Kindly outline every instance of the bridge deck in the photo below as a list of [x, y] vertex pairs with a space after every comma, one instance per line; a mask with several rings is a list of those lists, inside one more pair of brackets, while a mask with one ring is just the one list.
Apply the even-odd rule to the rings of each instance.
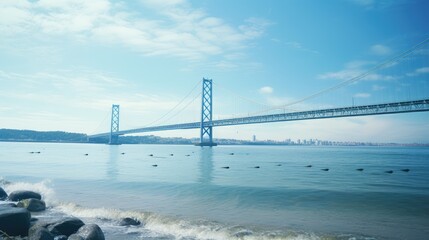
[[[315, 119], [335, 118], [344, 117], [375, 115], [415, 112], [429, 111], [429, 99], [420, 100], [410, 101], [390, 103], [369, 105], [327, 109], [285, 113], [236, 118], [225, 119], [212, 121], [211, 126], [215, 127], [222, 126], [240, 125], [249, 124], [263, 123], [287, 121], [293, 121]], [[192, 122], [190, 123], [186, 123], [148, 127], [126, 130], [115, 132], [114, 135], [123, 135], [128, 134], [149, 132], [184, 129], [195, 129], [201, 127], [201, 122]], [[88, 136], [91, 138], [104, 137], [110, 136], [110, 132]], [[204, 126], [210, 126], [210, 122], [205, 122]]]

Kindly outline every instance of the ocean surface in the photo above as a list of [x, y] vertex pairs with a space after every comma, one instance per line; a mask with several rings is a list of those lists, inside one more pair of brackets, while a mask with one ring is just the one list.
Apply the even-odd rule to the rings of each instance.
[[[41, 192], [49, 207], [48, 211], [32, 215], [41, 219], [48, 219], [56, 216], [71, 215], [81, 218], [85, 222], [99, 224], [108, 239], [341, 239], [429, 239], [429, 148], [419, 147], [328, 147], [306, 146], [218, 146], [213, 148], [175, 145], [122, 145], [116, 146], [89, 144], [45, 143], [17, 143], [1, 142], [0, 147], [0, 185], [8, 192], [25, 189]], [[117, 224], [122, 217], [135, 217], [145, 224], [137, 227], [124, 227]], [[355, 170], [363, 167], [363, 171]]]

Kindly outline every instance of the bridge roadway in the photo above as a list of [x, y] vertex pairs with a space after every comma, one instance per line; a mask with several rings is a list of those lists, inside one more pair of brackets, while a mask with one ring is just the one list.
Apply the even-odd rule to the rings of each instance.
[[[211, 121], [211, 126], [215, 127], [237, 125], [251, 124], [275, 122], [304, 120], [334, 118], [359, 116], [376, 115], [402, 113], [416, 112], [429, 111], [429, 99], [420, 100], [368, 105], [328, 109], [286, 113], [254, 116], [217, 120]], [[115, 135], [124, 135], [128, 134], [149, 132], [184, 129], [196, 129], [201, 127], [201, 122], [193, 122], [187, 123], [147, 127], [119, 131], [112, 133]], [[111, 132], [107, 132], [88, 136], [89, 138], [108, 137]], [[204, 122], [204, 126], [210, 126], [210, 122]]]

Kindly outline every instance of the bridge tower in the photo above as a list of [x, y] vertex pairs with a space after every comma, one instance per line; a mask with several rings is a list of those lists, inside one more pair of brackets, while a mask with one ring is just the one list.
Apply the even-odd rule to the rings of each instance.
[[111, 145], [115, 145], [119, 144], [118, 141], [119, 135], [114, 134], [119, 131], [119, 105], [112, 104], [111, 123], [111, 127], [109, 139], [109, 144]]
[[200, 139], [200, 143], [199, 143], [195, 145], [202, 146], [216, 146], [217, 144], [213, 142], [213, 138], [212, 115], [212, 80], [203, 78], [202, 91], [202, 101], [201, 116]]

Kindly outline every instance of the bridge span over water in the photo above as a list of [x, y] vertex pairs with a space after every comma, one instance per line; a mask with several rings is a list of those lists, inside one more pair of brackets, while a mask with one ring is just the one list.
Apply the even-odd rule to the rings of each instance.
[[[292, 121], [349, 117], [375, 115], [392, 114], [418, 112], [429, 111], [429, 92], [423, 98], [404, 101], [391, 101], [387, 103], [361, 105], [357, 106], [339, 107], [335, 107], [316, 110], [297, 111], [274, 114], [257, 115], [245, 117], [228, 118], [217, 120], [213, 120], [213, 96], [212, 92], [213, 88], [213, 81], [210, 79], [203, 79], [202, 83], [201, 100], [201, 116], [200, 121], [165, 125], [153, 126], [123, 130], [119, 130], [119, 105], [112, 105], [112, 110], [110, 126], [111, 131], [87, 136], [90, 138], [109, 138], [109, 144], [118, 144], [119, 136], [129, 134], [184, 129], [200, 129], [200, 141], [198, 145], [203, 146], [214, 146], [217, 144], [213, 142], [213, 128], [216, 127], [238, 125]], [[410, 49], [392, 58], [377, 65], [371, 69], [357, 76], [347, 80], [321, 92], [326, 92], [343, 87], [372, 76], [373, 77], [374, 72], [384, 68], [388, 68], [397, 64], [402, 60], [409, 59], [412, 54], [422, 50], [422, 47], [429, 43], [429, 39], [426, 40]], [[416, 76], [419, 74], [407, 72], [404, 76]], [[309, 99], [320, 94], [320, 92], [303, 99], [304, 100]], [[427, 54], [424, 60], [427, 64], [429, 54]], [[425, 69], [429, 70], [429, 67], [423, 67], [421, 73]]]

